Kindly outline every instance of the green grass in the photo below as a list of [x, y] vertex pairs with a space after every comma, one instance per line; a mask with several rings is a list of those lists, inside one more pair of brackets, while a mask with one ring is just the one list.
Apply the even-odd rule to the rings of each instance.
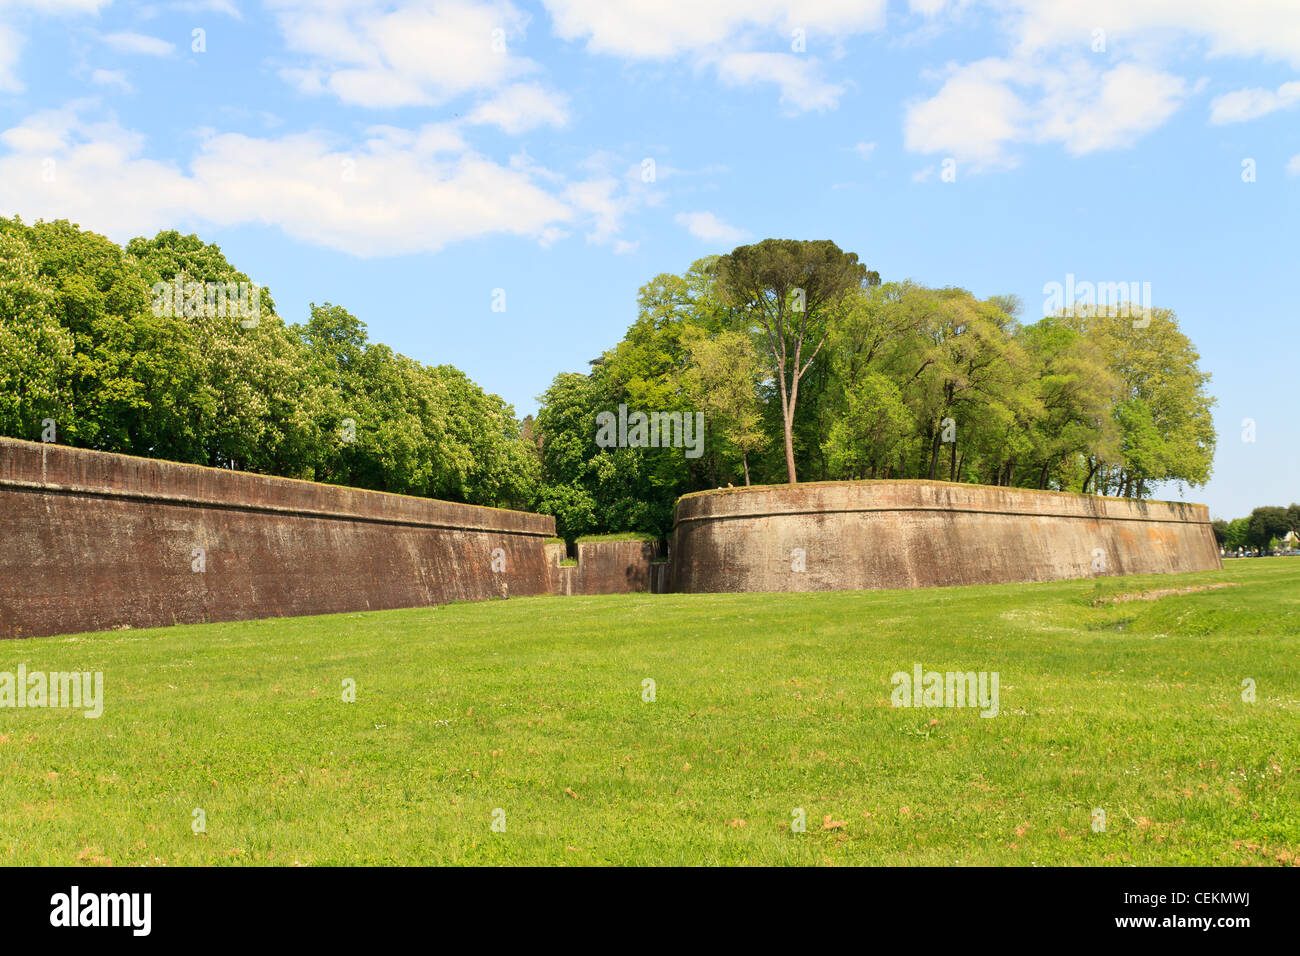
[[591, 535], [581, 536], [576, 539], [576, 543], [589, 542], [645, 541], [653, 541], [657, 540], [655, 535], [635, 532], [620, 533], [600, 535]]
[[[1284, 558], [1232, 562], [1223, 572], [1025, 585], [859, 593], [535, 598], [410, 610], [101, 633], [0, 644], [0, 669], [103, 671], [106, 703], [100, 720], [58, 710], [0, 710], [0, 861], [9, 864], [328, 864], [332, 863], [581, 864], [1295, 864], [1300, 847], [1300, 561]], [[890, 675], [920, 662], [928, 669], [999, 672], [1001, 714], [985, 720], [974, 710], [892, 708]], [[1115, 594], [1220, 582], [1239, 585], [1147, 601], [1107, 602]], [[808, 832], [791, 832], [793, 809], [805, 809]], [[1090, 828], [1094, 807], [1106, 810], [1106, 832]], [[206, 834], [190, 829], [195, 807], [206, 813]], [[356, 680], [356, 703], [342, 701], [343, 680]], [[1256, 681], [1257, 701], [1242, 701], [1244, 678]], [[656, 701], [641, 701], [645, 678], [656, 681]], [[505, 810], [506, 832], [490, 829], [496, 808]]]

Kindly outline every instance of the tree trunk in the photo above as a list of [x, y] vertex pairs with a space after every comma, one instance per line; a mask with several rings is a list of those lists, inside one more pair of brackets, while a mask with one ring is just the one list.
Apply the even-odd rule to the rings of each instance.
[[742, 452], [742, 460], [744, 471], [745, 483], [747, 487], [751, 484], [747, 458], [747, 452]]
[[1081, 489], [1081, 493], [1086, 493], [1089, 485], [1099, 466], [1099, 462], [1091, 464], [1090, 469]]
[[784, 421], [785, 443], [785, 453], [788, 477], [788, 482], [792, 484], [797, 482], [795, 461], [793, 451], [792, 429], [793, 425], [793, 405], [790, 405]]

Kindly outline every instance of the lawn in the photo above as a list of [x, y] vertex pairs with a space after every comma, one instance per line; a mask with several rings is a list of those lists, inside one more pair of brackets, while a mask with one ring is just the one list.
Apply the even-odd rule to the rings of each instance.
[[[1103, 864], [1279, 865], [1300, 859], [1300, 558], [1234, 560], [1222, 572], [912, 591], [762, 595], [546, 597], [395, 611], [191, 626], [3, 642], [0, 671], [102, 670], [105, 708], [99, 720], [69, 710], [0, 709], [0, 862], [8, 864]], [[925, 670], [998, 672], [1000, 713], [990, 719], [969, 708], [893, 708], [891, 674]], [[1111, 601], [1117, 595], [1229, 585], [1143, 600]], [[1255, 700], [1242, 700], [1245, 680], [1254, 681]], [[791, 828], [800, 809], [807, 831]]]

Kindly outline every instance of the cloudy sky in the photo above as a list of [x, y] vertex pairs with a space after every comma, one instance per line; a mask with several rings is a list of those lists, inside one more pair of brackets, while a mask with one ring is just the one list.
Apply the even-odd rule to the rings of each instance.
[[[527, 414], [555, 372], [582, 369], [634, 320], [636, 289], [655, 274], [766, 236], [834, 239], [884, 276], [1020, 296], [1027, 321], [1041, 316], [1049, 282], [1151, 282], [1153, 305], [1174, 309], [1214, 378], [1220, 444], [1212, 484], [1185, 493], [1224, 517], [1300, 498], [1300, 312], [1294, 287], [1300, 248], [1300, 4], [1293, 0], [474, 0], [159, 0], [0, 0], [0, 214], [70, 219], [119, 241], [176, 227], [220, 244], [235, 264], [271, 289], [286, 321], [304, 321], [310, 301], [340, 303], [366, 321], [374, 338], [427, 363], [453, 363]], [[1243, 420], [1255, 422], [1255, 442], [1243, 441]]]

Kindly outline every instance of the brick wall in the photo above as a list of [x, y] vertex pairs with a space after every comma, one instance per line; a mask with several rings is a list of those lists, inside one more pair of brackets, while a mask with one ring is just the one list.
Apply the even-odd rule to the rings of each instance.
[[1218, 569], [1222, 565], [1204, 505], [1133, 500], [1032, 490], [925, 481], [864, 481], [813, 483], [706, 492], [681, 497], [676, 506], [670, 589], [685, 592], [783, 591], [897, 588], [1051, 580], [1109, 574], [1161, 573]]
[[556, 532], [550, 517], [0, 438], [0, 637], [21, 637], [115, 628], [393, 608], [546, 593], [550, 590], [543, 543]]
[[636, 540], [592, 540], [576, 542], [577, 565], [561, 565], [567, 551], [562, 543], [547, 544], [547, 556], [550, 567], [551, 592], [557, 594], [605, 594], [647, 592], [652, 590], [652, 563], [656, 555], [656, 542]]

